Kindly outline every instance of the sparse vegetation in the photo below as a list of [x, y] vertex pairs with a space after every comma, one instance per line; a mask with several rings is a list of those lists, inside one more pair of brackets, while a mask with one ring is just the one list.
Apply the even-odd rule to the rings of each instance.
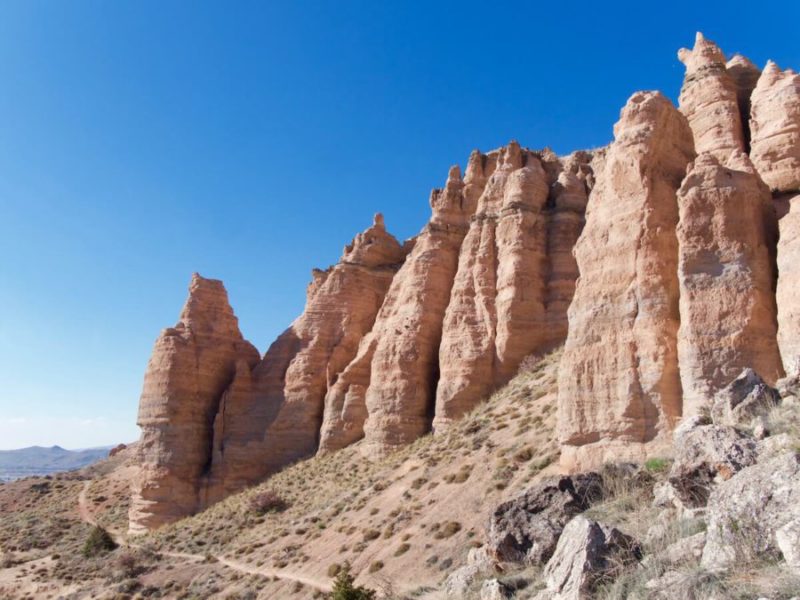
[[117, 546], [110, 534], [106, 530], [99, 526], [95, 526], [91, 531], [82, 549], [83, 556], [89, 558], [115, 550]]

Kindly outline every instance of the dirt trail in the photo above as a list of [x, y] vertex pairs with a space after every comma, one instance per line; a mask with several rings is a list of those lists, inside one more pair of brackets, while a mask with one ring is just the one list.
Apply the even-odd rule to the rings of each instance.
[[[331, 590], [330, 584], [301, 574], [261, 567], [250, 566], [244, 563], [227, 558], [222, 555], [211, 555], [217, 562], [237, 572], [250, 575], [260, 575], [266, 577], [274, 577], [291, 582], [298, 582], [320, 591], [327, 592]], [[81, 520], [91, 525], [98, 525], [89, 507], [87, 496], [92, 480], [86, 480], [78, 498], [78, 511]], [[195, 563], [205, 561], [207, 556], [187, 553], [160, 551], [162, 555]], [[107, 528], [108, 532], [116, 544], [122, 547], [138, 548], [138, 545], [128, 541], [124, 533]]]

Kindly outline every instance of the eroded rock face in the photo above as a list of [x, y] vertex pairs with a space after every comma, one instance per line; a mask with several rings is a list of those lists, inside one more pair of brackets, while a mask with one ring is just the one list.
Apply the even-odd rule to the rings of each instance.
[[751, 97], [751, 149], [750, 156], [756, 168], [764, 181], [773, 191], [784, 192], [793, 192], [800, 191], [800, 75], [789, 69], [783, 71], [770, 60], [761, 75]]
[[562, 444], [562, 464], [568, 468], [586, 468], [612, 458], [634, 457], [640, 446], [663, 436], [681, 415], [681, 396], [677, 352], [679, 282], [677, 277], [678, 245], [676, 230], [678, 219], [677, 191], [689, 162], [694, 158], [692, 132], [685, 117], [659, 92], [638, 92], [629, 99], [615, 128], [615, 139], [605, 155], [603, 172], [596, 173], [597, 182], [591, 194], [585, 227], [574, 251], [581, 274], [569, 312], [570, 329], [559, 371], [559, 434]]
[[777, 248], [777, 262], [779, 275], [776, 294], [778, 327], [778, 342], [784, 368], [787, 374], [794, 377], [800, 376], [800, 295], [798, 291], [800, 287], [800, 195], [794, 195], [789, 201], [789, 211], [779, 222], [780, 237]]
[[686, 73], [679, 100], [680, 110], [687, 117], [693, 133], [695, 149], [699, 153], [709, 152], [724, 160], [731, 151], [745, 151], [745, 144], [736, 83], [726, 67], [726, 58], [718, 46], [698, 32], [694, 48], [690, 50], [683, 48], [678, 53], [678, 58], [686, 66]]
[[225, 390], [230, 384], [239, 363], [249, 368], [259, 361], [258, 351], [243, 338], [222, 282], [194, 274], [189, 287], [189, 295], [176, 326], [164, 330], [157, 340], [145, 374], [137, 424], [143, 429], [139, 449], [140, 473], [133, 486], [130, 514], [130, 530], [137, 533], [174, 521], [198, 510], [200, 482], [211, 460], [213, 423]]
[[317, 451], [326, 394], [357, 353], [360, 342], [371, 329], [394, 276], [405, 257], [405, 250], [386, 230], [381, 215], [376, 215], [373, 225], [355, 238], [345, 249], [339, 263], [326, 271], [316, 271], [307, 292], [306, 308], [301, 316], [273, 344], [257, 367], [250, 372], [241, 364], [231, 388], [226, 393], [223, 409], [218, 418], [214, 460], [208, 482], [208, 504], [215, 501], [248, 483], [252, 483], [297, 459], [312, 455]]
[[777, 329], [775, 301], [772, 288], [774, 277], [766, 238], [765, 207], [771, 208], [771, 196], [745, 154], [732, 150], [725, 166], [711, 153], [701, 154], [689, 167], [678, 194], [680, 221], [677, 228], [679, 247], [678, 275], [680, 286], [680, 328], [678, 334], [678, 351], [683, 397], [683, 416], [692, 416], [710, 408], [715, 395], [737, 377], [744, 368], [751, 367], [773, 385], [783, 373], [776, 337]]
[[499, 382], [509, 377], [524, 356], [537, 345], [544, 321], [545, 303], [545, 285], [546, 219], [542, 211], [548, 195], [547, 177], [538, 158], [514, 142], [499, 151], [496, 159], [497, 167], [489, 178], [461, 248], [457, 273], [444, 320], [439, 362], [440, 376], [437, 389], [435, 428], [439, 428], [463, 414]]
[[[434, 190], [431, 196], [432, 218], [415, 242], [414, 247], [392, 284], [371, 334], [371, 343], [362, 344], [362, 351], [371, 354], [368, 385], [363, 378], [365, 371], [360, 371], [361, 379], [353, 379], [344, 393], [345, 402], [353, 384], [366, 390], [364, 398], [368, 416], [364, 426], [364, 454], [376, 457], [414, 440], [430, 429], [438, 374], [438, 357], [443, 321], [456, 271], [459, 249], [466, 233], [467, 224], [485, 183], [495, 169], [496, 157], [472, 153], [464, 181], [457, 166], [452, 168], [444, 190]], [[350, 397], [351, 401], [360, 401], [358, 387]], [[335, 392], [341, 397], [344, 386]], [[332, 406], [340, 401], [332, 398]]]

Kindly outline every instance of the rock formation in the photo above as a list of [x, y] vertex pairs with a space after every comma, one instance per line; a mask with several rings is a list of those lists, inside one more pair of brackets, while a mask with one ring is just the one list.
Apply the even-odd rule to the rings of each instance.
[[751, 367], [772, 385], [783, 374], [776, 338], [776, 308], [772, 289], [773, 275], [766, 239], [766, 228], [763, 218], [763, 206], [772, 202], [769, 191], [760, 179], [746, 155], [736, 150], [724, 165], [710, 153], [701, 154], [690, 166], [678, 194], [680, 217], [677, 233], [679, 242], [680, 328], [678, 335], [678, 352], [683, 393], [683, 416], [694, 415], [710, 407], [716, 393], [738, 376], [744, 368]]
[[452, 167], [444, 190], [434, 190], [431, 196], [432, 218], [415, 242], [413, 249], [393, 282], [373, 331], [371, 342], [362, 347], [365, 352], [371, 352], [369, 385], [366, 389], [365, 400], [368, 416], [364, 426], [364, 453], [374, 457], [412, 441], [430, 429], [439, 364], [438, 356], [444, 314], [448, 304], [457, 266], [459, 249], [466, 233], [467, 224], [476, 207], [476, 200], [495, 167], [496, 157], [472, 153], [463, 182], [458, 167]]
[[693, 50], [682, 48], [678, 53], [678, 58], [686, 66], [686, 73], [679, 100], [680, 110], [687, 117], [694, 136], [694, 145], [698, 153], [711, 152], [724, 161], [730, 151], [745, 151], [745, 146], [742, 119], [739, 109], [739, 97], [737, 93], [737, 85], [727, 69], [724, 55], [718, 46], [698, 32]]
[[569, 313], [569, 331], [559, 373], [558, 411], [563, 465], [572, 468], [584, 462], [604, 462], [604, 451], [616, 456], [633, 454], [668, 430], [681, 414], [681, 397], [677, 355], [678, 305], [678, 243], [675, 231], [678, 221], [677, 191], [689, 160], [694, 158], [692, 134], [686, 119], [660, 92], [638, 92], [630, 98], [614, 128], [615, 140], [608, 150], [603, 171], [596, 174], [597, 182], [591, 193], [585, 227], [574, 251], [581, 274]]
[[794, 377], [800, 376], [800, 301], [798, 301], [798, 289], [800, 289], [800, 193], [790, 198], [788, 213], [779, 221], [780, 236], [777, 248], [777, 266], [779, 274], [776, 294], [778, 321], [778, 341], [784, 368], [787, 374]]
[[298, 459], [316, 453], [322, 422], [325, 395], [357, 352], [361, 340], [371, 329], [394, 275], [405, 256], [404, 248], [386, 231], [381, 215], [376, 215], [374, 224], [346, 246], [339, 264], [325, 271], [315, 271], [307, 292], [306, 308], [301, 316], [272, 345], [258, 366], [251, 373], [241, 364], [218, 418], [214, 460], [209, 478], [207, 503], [212, 502]]
[[222, 282], [194, 274], [189, 289], [189, 295], [176, 326], [164, 330], [157, 340], [145, 374], [137, 424], [143, 429], [139, 448], [140, 474], [134, 483], [130, 515], [131, 532], [140, 532], [178, 519], [199, 509], [199, 484], [211, 461], [212, 425], [224, 392], [233, 378], [237, 363], [251, 367], [259, 361], [259, 353], [242, 336]]
[[751, 101], [751, 158], [753, 163], [764, 181], [772, 190], [782, 192], [800, 192], [800, 75], [789, 69], [783, 71], [770, 60], [762, 73], [752, 94]]
[[139, 415], [141, 472], [132, 492], [131, 529], [140, 532], [196, 511], [304, 457], [354, 444], [369, 458], [378, 457], [431, 431], [442, 432], [514, 375], [524, 358], [566, 343], [559, 370], [558, 411], [563, 469], [591, 468], [609, 460], [637, 459], [665, 448], [678, 421], [722, 406], [728, 423], [763, 417], [766, 393], [730, 394], [742, 385], [739, 375], [767, 390], [785, 372], [800, 379], [800, 266], [800, 75], [769, 62], [763, 73], [739, 54], [727, 62], [718, 46], [698, 34], [694, 48], [678, 53], [686, 69], [678, 110], [659, 92], [635, 92], [622, 111], [610, 147], [559, 157], [549, 150], [533, 151], [514, 143], [488, 153], [472, 152], [462, 179], [460, 167], [451, 167], [445, 187], [430, 194], [431, 219], [419, 234], [402, 245], [387, 233], [381, 217], [347, 246], [338, 265], [313, 272], [304, 312], [271, 346], [263, 358], [242, 337], [221, 283], [195, 276], [179, 324], [159, 337], [146, 374]]

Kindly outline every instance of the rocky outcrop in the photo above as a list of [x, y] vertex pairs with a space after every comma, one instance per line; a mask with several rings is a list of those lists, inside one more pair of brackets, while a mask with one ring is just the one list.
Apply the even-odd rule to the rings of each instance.
[[678, 334], [678, 353], [683, 396], [683, 416], [692, 416], [710, 408], [715, 395], [739, 375], [744, 368], [751, 367], [772, 385], [783, 373], [776, 337], [777, 330], [776, 307], [772, 288], [774, 276], [766, 237], [765, 206], [771, 209], [771, 196], [745, 154], [732, 149], [725, 166], [711, 153], [702, 154], [692, 163], [678, 192], [680, 219], [677, 229], [679, 248], [678, 275], [680, 287], [680, 328]]
[[498, 506], [492, 514], [489, 525], [487, 552], [498, 561], [534, 564], [542, 564], [549, 559], [567, 522], [573, 517], [586, 509], [602, 496], [602, 477], [596, 473], [584, 473], [571, 476], [551, 477], [536, 484], [517, 497]]
[[702, 558], [702, 566], [708, 569], [726, 568], [756, 558], [760, 560], [777, 559], [782, 555], [777, 533], [800, 517], [800, 458], [795, 452], [788, 452], [771, 460], [748, 467], [714, 489], [709, 499], [707, 511], [707, 539]]
[[478, 202], [477, 212], [461, 247], [457, 273], [444, 320], [439, 362], [440, 377], [438, 381], [434, 427], [438, 429], [467, 411], [495, 385], [511, 375], [521, 359], [537, 346], [545, 315], [545, 281], [546, 221], [543, 210], [548, 194], [546, 174], [538, 158], [514, 142], [497, 153], [496, 166]]
[[544, 574], [547, 589], [536, 596], [534, 600], [587, 600], [594, 597], [593, 592], [596, 585], [611, 569], [618, 569], [636, 562], [641, 556], [641, 552], [636, 542], [629, 536], [616, 529], [591, 520], [581, 515], [571, 520], [565, 527], [552, 556], [545, 567]]
[[782, 71], [774, 62], [769, 61], [763, 71], [751, 96], [751, 149], [750, 156], [756, 168], [764, 181], [773, 191], [784, 192], [793, 192], [800, 191], [800, 75], [789, 69]]
[[753, 418], [767, 413], [781, 402], [781, 397], [778, 390], [768, 385], [753, 369], [747, 368], [715, 397], [711, 410], [711, 416], [715, 424], [731, 426], [748, 426]]
[[258, 366], [251, 371], [240, 364], [217, 419], [214, 458], [208, 480], [208, 504], [300, 458], [312, 455], [317, 451], [326, 394], [357, 353], [360, 342], [371, 329], [394, 276], [405, 257], [405, 250], [386, 230], [381, 215], [376, 215], [373, 225], [355, 238], [344, 250], [340, 262], [326, 271], [315, 271], [307, 292], [306, 306], [302, 315], [272, 345]]
[[451, 168], [445, 190], [435, 190], [431, 195], [432, 218], [415, 242], [413, 249], [392, 284], [372, 333], [372, 345], [367, 344], [361, 348], [371, 354], [369, 384], [366, 389], [365, 400], [368, 416], [364, 426], [364, 453], [374, 457], [411, 442], [431, 428], [435, 389], [438, 376], [438, 356], [443, 320], [456, 270], [459, 248], [466, 232], [468, 220], [473, 212], [485, 182], [494, 170], [496, 157], [472, 153], [464, 181], [458, 167]]
[[737, 86], [730, 72], [727, 70], [725, 56], [717, 45], [698, 32], [696, 37], [694, 49], [690, 50], [683, 48], [678, 53], [678, 58], [686, 66], [686, 73], [679, 99], [680, 110], [687, 117], [694, 136], [694, 143], [697, 153], [711, 152], [723, 161], [732, 151], [745, 151], [745, 139], [739, 107], [739, 99]]
[[800, 287], [800, 193], [789, 199], [789, 211], [779, 222], [780, 237], [777, 247], [777, 264], [779, 275], [776, 292], [778, 331], [778, 342], [784, 368], [787, 374], [795, 377], [800, 375], [800, 303], [797, 292]]
[[164, 330], [157, 340], [145, 374], [137, 424], [143, 429], [138, 449], [140, 472], [133, 485], [130, 512], [130, 530], [136, 533], [172, 522], [199, 509], [200, 480], [206, 473], [211, 460], [213, 423], [225, 391], [233, 379], [238, 363], [252, 368], [260, 359], [257, 350], [243, 338], [222, 282], [194, 274], [189, 289], [189, 295], [176, 326]]
[[681, 397], [677, 352], [679, 282], [677, 277], [678, 243], [675, 231], [678, 221], [677, 191], [688, 164], [694, 157], [692, 134], [685, 117], [659, 92], [638, 92], [630, 98], [614, 128], [615, 140], [607, 151], [602, 172], [596, 174], [597, 183], [591, 193], [585, 227], [574, 251], [581, 274], [569, 312], [570, 327], [559, 372], [558, 412], [563, 465], [569, 469], [604, 463], [607, 458], [637, 455], [642, 445], [664, 437], [681, 414]]
[[591, 184], [591, 154], [582, 152], [560, 159], [547, 150], [532, 153], [513, 142], [497, 153], [497, 166], [478, 201], [477, 211], [460, 251], [459, 264], [444, 322], [439, 359], [440, 377], [437, 386], [434, 429], [441, 432], [512, 377], [525, 356], [542, 352], [566, 338], [566, 310], [572, 298], [578, 273], [572, 250], [583, 227], [588, 188]]
[[707, 424], [694, 427], [682, 426], [675, 433], [675, 458], [669, 474], [669, 482], [682, 505], [688, 507], [704, 507], [714, 484], [731, 478], [735, 473], [755, 463], [758, 457], [758, 449], [755, 440], [731, 427], [712, 424]]

